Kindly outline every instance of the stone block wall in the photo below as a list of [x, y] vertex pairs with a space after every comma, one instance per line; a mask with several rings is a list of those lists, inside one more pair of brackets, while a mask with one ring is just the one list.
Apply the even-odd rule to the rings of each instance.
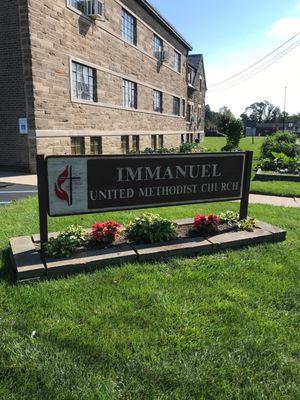
[[0, 100], [0, 169], [23, 170], [28, 169], [28, 136], [19, 134], [18, 118], [26, 117], [26, 108], [22, 58], [19, 23], [19, 13], [18, 0], [1, 0], [0, 25], [0, 89], [1, 93]]

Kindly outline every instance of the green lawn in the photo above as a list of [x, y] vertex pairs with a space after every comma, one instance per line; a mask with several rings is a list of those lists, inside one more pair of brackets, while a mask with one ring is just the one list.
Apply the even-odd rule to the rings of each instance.
[[[36, 199], [28, 199], [0, 209], [0, 399], [11, 400], [145, 400], [202, 400], [268, 400], [299, 399], [299, 297], [300, 235], [300, 210], [256, 205], [250, 207], [250, 215], [288, 229], [288, 241], [278, 244], [269, 244], [197, 258], [176, 258], [167, 262], [134, 264], [99, 271], [93, 274], [82, 274], [69, 278], [21, 286], [12, 285], [7, 242], [12, 235], [27, 235], [38, 231]], [[239, 207], [236, 203], [218, 203], [209, 205], [161, 208], [159, 214], [173, 218], [190, 217], [199, 212], [218, 212]], [[50, 231], [58, 231], [72, 222], [78, 222], [87, 227], [98, 218], [94, 215], [51, 219]], [[125, 223], [137, 212], [117, 212], [97, 217], [103, 220], [111, 218]]]
[[[297, 182], [268, 181], [265, 182], [255, 181], [251, 181], [251, 193], [268, 194], [272, 195], [300, 197], [300, 184]], [[257, 165], [260, 154], [260, 148], [264, 138], [254, 138], [254, 144], [252, 144], [252, 138], [243, 138], [240, 143], [241, 149], [246, 150], [250, 150], [254, 152], [253, 163], [254, 168]], [[226, 141], [224, 138], [212, 138], [208, 137], [210, 138], [205, 138], [204, 145], [205, 148], [211, 151], [219, 151], [225, 145]], [[253, 175], [254, 178], [254, 172]]]

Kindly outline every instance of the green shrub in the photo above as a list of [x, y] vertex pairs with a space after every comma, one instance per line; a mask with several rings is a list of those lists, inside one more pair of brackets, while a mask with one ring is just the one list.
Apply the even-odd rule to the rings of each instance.
[[261, 169], [264, 171], [272, 171], [281, 172], [292, 173], [296, 174], [299, 173], [300, 165], [300, 158], [298, 157], [290, 157], [283, 153], [280, 153], [272, 152], [272, 159], [265, 159], [261, 160], [259, 164], [257, 165], [257, 169]]
[[46, 246], [46, 252], [48, 256], [55, 257], [61, 256], [68, 257], [75, 252], [77, 248], [85, 244], [88, 236], [84, 229], [80, 226], [76, 225], [71, 225], [63, 232], [58, 235], [57, 238], [50, 238]]
[[228, 143], [220, 150], [226, 152], [230, 152], [241, 151], [241, 149], [234, 144], [229, 142], [230, 143]]
[[227, 224], [231, 226], [236, 225], [236, 224], [239, 220], [239, 214], [236, 212], [231, 211], [227, 211], [225, 212], [220, 214], [220, 222], [223, 224]]
[[203, 152], [203, 150], [202, 146], [197, 143], [182, 143], [179, 149], [179, 152], [182, 153], [194, 153]]
[[275, 159], [272, 153], [276, 152], [277, 153], [282, 153], [289, 157], [297, 157], [300, 153], [300, 145], [296, 144], [297, 136], [291, 132], [283, 132], [279, 131], [272, 135], [267, 137], [263, 143], [261, 147], [261, 159]]
[[177, 148], [169, 148], [169, 149], [164, 147], [162, 148], [153, 149], [153, 148], [148, 147], [146, 148], [139, 153], [144, 154], [158, 154], [175, 153], [179, 151], [179, 149]]
[[152, 154], [156, 152], [155, 149], [148, 147], [141, 151], [142, 154]]
[[166, 241], [170, 240], [176, 236], [176, 224], [171, 221], [156, 214], [145, 213], [137, 218], [126, 226], [125, 231], [126, 238], [130, 241], [134, 242], [138, 242], [153, 243]]
[[242, 231], [253, 231], [253, 230], [255, 226], [256, 222], [254, 218], [248, 217], [247, 219], [241, 220], [239, 218], [239, 214], [236, 212], [231, 211], [227, 211], [225, 212], [220, 214], [220, 222], [223, 224], [228, 224], [228, 225], [233, 227], [237, 230]]
[[243, 127], [243, 123], [241, 120], [237, 119], [233, 119], [228, 122], [225, 131], [227, 143], [222, 149], [222, 151], [239, 151], [239, 144], [242, 137]]
[[253, 231], [255, 227], [256, 223], [255, 219], [250, 217], [247, 217], [249, 218], [243, 220], [239, 220], [236, 225], [236, 229], [240, 231]]

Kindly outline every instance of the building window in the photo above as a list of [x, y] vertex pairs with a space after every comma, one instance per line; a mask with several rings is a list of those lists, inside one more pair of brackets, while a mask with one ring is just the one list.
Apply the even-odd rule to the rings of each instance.
[[190, 66], [189, 65], [188, 72], [188, 83], [192, 85], [194, 85], [196, 76], [196, 69]]
[[202, 79], [200, 79], [200, 92], [202, 92]]
[[72, 62], [72, 77], [73, 97], [78, 99], [97, 102], [97, 93], [96, 74], [96, 70], [94, 69], [76, 62]]
[[187, 112], [186, 117], [187, 121], [191, 121], [191, 104], [188, 104], [187, 107]]
[[154, 57], [158, 60], [161, 60], [162, 56], [163, 46], [163, 41], [161, 38], [154, 34], [153, 39], [153, 53]]
[[202, 110], [201, 106], [198, 106], [197, 113], [197, 125], [199, 126], [202, 120]]
[[71, 154], [74, 155], [81, 155], [85, 154], [85, 148], [84, 137], [71, 137]]
[[180, 99], [177, 97], [173, 97], [173, 114], [179, 116], [180, 116]]
[[163, 135], [159, 135], [158, 140], [159, 138], [159, 148], [164, 148], [164, 136]]
[[93, 155], [102, 154], [102, 137], [91, 137], [90, 140], [90, 153]]
[[180, 72], [181, 72], [181, 57], [180, 53], [178, 53], [175, 49], [174, 52], [174, 67], [175, 71]]
[[186, 142], [189, 143], [193, 143], [194, 141], [194, 136], [191, 132], [191, 134], [187, 134], [186, 137]]
[[132, 150], [137, 153], [140, 151], [140, 137], [138, 135], [134, 135], [133, 137], [132, 135]]
[[137, 43], [137, 25], [136, 18], [134, 17], [130, 14], [124, 9], [122, 9], [122, 35], [123, 39], [132, 44], [136, 45]]
[[122, 153], [124, 154], [128, 154], [130, 150], [129, 143], [129, 136], [122, 136], [121, 139], [121, 145]]
[[84, 13], [86, 12], [86, 3], [84, 1], [80, 0], [68, 0], [68, 4], [71, 6]]
[[185, 99], [182, 99], [182, 116], [185, 117], [186, 115], [186, 103]]
[[156, 112], [162, 113], [162, 92], [154, 90], [153, 91], [153, 110]]
[[88, 15], [101, 15], [101, 17], [104, 13], [104, 0], [68, 0], [68, 4], [73, 7], [82, 12]]
[[133, 82], [127, 80], [123, 80], [123, 106], [127, 108], [137, 108], [137, 84]]
[[151, 148], [155, 150], [157, 149], [157, 136], [155, 135], [151, 135]]

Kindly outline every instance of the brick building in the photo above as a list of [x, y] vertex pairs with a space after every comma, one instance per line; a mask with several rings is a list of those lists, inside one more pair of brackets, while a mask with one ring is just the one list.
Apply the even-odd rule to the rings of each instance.
[[45, 0], [2, 0], [0, 19], [0, 86], [2, 94], [0, 102], [0, 167], [35, 171], [35, 154], [106, 154], [138, 151], [147, 147], [177, 147], [183, 141], [193, 141], [201, 138], [204, 133], [205, 96], [206, 86], [202, 55], [188, 55], [193, 47], [145, 0], [56, 0], [52, 2]]

